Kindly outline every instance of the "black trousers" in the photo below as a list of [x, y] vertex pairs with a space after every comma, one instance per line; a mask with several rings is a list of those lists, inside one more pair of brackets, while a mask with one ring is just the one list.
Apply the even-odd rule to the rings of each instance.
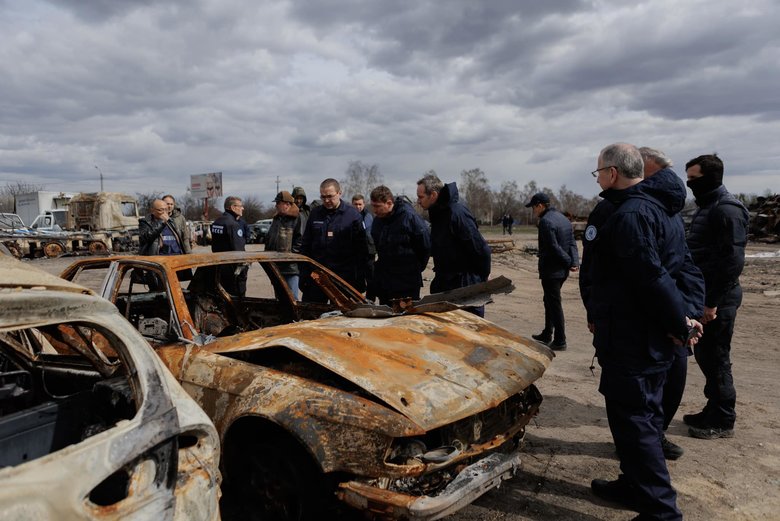
[[676, 493], [673, 488], [661, 445], [664, 417], [662, 406], [663, 387], [667, 375], [665, 371], [648, 375], [636, 374], [616, 368], [602, 367], [599, 391], [604, 395], [608, 421], [620, 462], [621, 475], [617, 478], [625, 483], [626, 489], [631, 490], [639, 512], [648, 519], [669, 520], [683, 520], [682, 515], [676, 504]]
[[564, 315], [561, 302], [561, 287], [567, 278], [542, 278], [541, 282], [543, 290], [543, 301], [545, 313], [545, 325], [542, 334], [547, 337], [552, 337], [554, 342], [563, 344], [566, 340], [564, 320]]
[[720, 309], [716, 319], [705, 325], [703, 335], [695, 347], [694, 352], [695, 358], [706, 380], [704, 391], [705, 396], [708, 400], [705, 409], [710, 426], [720, 428], [733, 428], [736, 417], [735, 409], [736, 399], [736, 392], [734, 387], [730, 357], [731, 343], [736, 315], [736, 309], [724, 311], [722, 315]]
[[687, 355], [678, 354], [675, 357], [671, 367], [667, 372], [666, 380], [663, 389], [663, 398], [662, 403], [664, 416], [663, 429], [665, 432], [675, 415], [680, 405], [686, 384], [687, 374], [688, 359]]

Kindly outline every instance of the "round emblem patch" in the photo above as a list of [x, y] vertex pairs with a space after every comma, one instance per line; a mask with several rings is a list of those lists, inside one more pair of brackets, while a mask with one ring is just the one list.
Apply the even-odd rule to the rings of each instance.
[[237, 232], [237, 234], [239, 237], [243, 237], [243, 230], [239, 229]]
[[584, 236], [587, 241], [592, 241], [596, 238], [597, 234], [597, 229], [594, 225], [590, 225], [586, 228]]

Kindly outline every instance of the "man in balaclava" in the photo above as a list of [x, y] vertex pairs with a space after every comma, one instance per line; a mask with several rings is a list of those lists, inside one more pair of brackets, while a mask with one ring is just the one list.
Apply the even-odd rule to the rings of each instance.
[[704, 325], [703, 336], [695, 347], [695, 358], [706, 379], [704, 391], [707, 402], [701, 413], [683, 415], [683, 420], [689, 427], [689, 435], [703, 439], [729, 438], [734, 436], [736, 392], [734, 387], [730, 358], [731, 342], [737, 310], [741, 303], [742, 295], [739, 278], [743, 268], [749, 218], [747, 208], [722, 186], [723, 164], [718, 155], [702, 155], [691, 160], [686, 164], [687, 184], [692, 191], [698, 207], [688, 232], [687, 241], [694, 262], [702, 271], [705, 282], [705, 302], [701, 320]]

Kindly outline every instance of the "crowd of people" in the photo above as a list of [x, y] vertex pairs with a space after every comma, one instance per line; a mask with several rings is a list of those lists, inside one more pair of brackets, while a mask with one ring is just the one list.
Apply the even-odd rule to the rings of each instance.
[[[734, 437], [736, 395], [730, 361], [731, 338], [742, 296], [739, 279], [743, 267], [748, 225], [748, 211], [723, 185], [723, 163], [717, 155], [701, 155], [685, 164], [688, 185], [698, 207], [687, 232], [680, 215], [686, 201], [687, 189], [663, 151], [616, 142], [600, 151], [593, 174], [601, 189], [601, 200], [591, 213], [583, 236], [581, 263], [570, 221], [552, 205], [548, 194], [536, 193], [526, 205], [538, 219], [538, 273], [542, 284], [545, 325], [533, 339], [561, 352], [567, 348], [561, 290], [570, 273], [579, 271], [579, 288], [601, 373], [598, 391], [604, 396], [608, 420], [620, 464], [620, 475], [614, 480], [593, 479], [591, 486], [594, 495], [640, 513], [636, 520], [682, 520], [665, 460], [681, 458], [683, 450], [664, 435], [682, 400], [689, 356], [693, 354], [704, 376], [706, 405], [702, 411], [682, 416], [692, 437], [708, 440]], [[276, 212], [266, 239], [265, 250], [302, 253], [329, 268], [372, 301], [387, 304], [399, 298], [419, 299], [423, 282], [422, 273], [432, 257], [434, 273], [429, 292], [436, 293], [487, 281], [491, 268], [491, 251], [469, 209], [460, 200], [456, 183], [443, 183], [435, 174], [427, 174], [417, 182], [417, 204], [428, 213], [430, 227], [406, 198], [396, 197], [386, 185], [370, 190], [370, 213], [363, 194], [354, 194], [347, 204], [338, 181], [328, 177], [319, 185], [319, 204], [308, 205], [304, 188], [279, 192], [274, 200]], [[186, 224], [171, 195], [152, 202], [149, 215], [139, 221], [141, 255], [170, 255], [191, 253], [189, 242], [185, 238]], [[212, 251], [244, 251], [248, 229], [240, 197], [226, 197], [223, 214], [212, 223]], [[323, 303], [328, 297], [292, 262], [283, 274], [295, 299]], [[246, 289], [246, 272], [233, 274], [234, 285], [226, 289], [241, 297]], [[502, 218], [503, 233], [512, 234], [513, 218], [507, 213]], [[484, 307], [468, 309], [484, 318]]]

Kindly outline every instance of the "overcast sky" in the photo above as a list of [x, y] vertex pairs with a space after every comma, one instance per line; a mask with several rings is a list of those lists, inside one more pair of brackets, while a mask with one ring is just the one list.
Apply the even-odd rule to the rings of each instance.
[[256, 195], [264, 202], [273, 199], [278, 175], [283, 190], [302, 184], [312, 199], [325, 177], [342, 178], [351, 159], [377, 165], [392, 191], [414, 194], [416, 179], [431, 168], [445, 181], [458, 180], [464, 169], [481, 168], [495, 190], [506, 180], [515, 180], [521, 188], [531, 180], [556, 190], [563, 185], [589, 198], [600, 191], [589, 172], [595, 168], [599, 150], [611, 142], [622, 141], [664, 149], [684, 177], [684, 162], [700, 154], [718, 152], [726, 166], [725, 184], [735, 193], [780, 192], [780, 3], [775, 0], [667, 0], [648, 2], [554, 0], [538, 1], [500, 0], [308, 0], [302, 1], [0, 0], [0, 184], [19, 181], [45, 185], [47, 190], [98, 191], [101, 171], [106, 190], [145, 193], [158, 190], [183, 195], [192, 174], [223, 171], [225, 194]]

